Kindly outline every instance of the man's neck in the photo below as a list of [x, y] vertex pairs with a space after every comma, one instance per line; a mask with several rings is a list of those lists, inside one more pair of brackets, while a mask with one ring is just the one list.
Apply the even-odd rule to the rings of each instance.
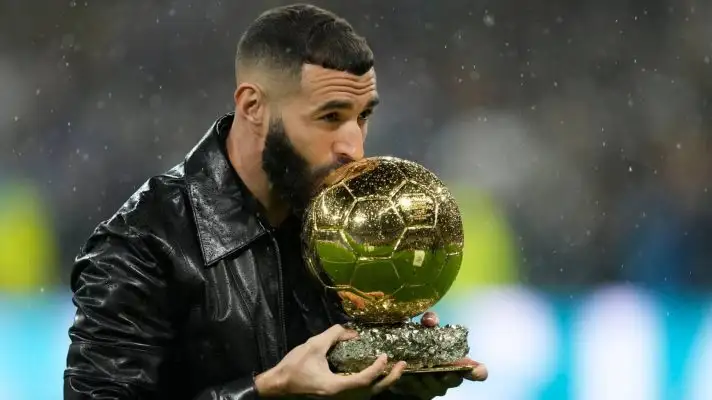
[[246, 187], [265, 210], [265, 216], [272, 227], [278, 226], [289, 216], [289, 208], [272, 192], [270, 183], [265, 172], [262, 167], [262, 154], [265, 143], [260, 141], [258, 136], [242, 131], [239, 125], [234, 120], [226, 140], [226, 146], [228, 158], [232, 166]]

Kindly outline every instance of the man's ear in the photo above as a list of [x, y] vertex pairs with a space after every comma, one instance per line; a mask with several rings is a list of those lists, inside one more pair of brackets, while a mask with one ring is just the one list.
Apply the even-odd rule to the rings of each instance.
[[261, 126], [264, 122], [265, 114], [268, 110], [268, 107], [265, 94], [260, 86], [250, 83], [240, 83], [234, 93], [234, 98], [236, 107], [235, 111], [241, 119], [257, 126]]

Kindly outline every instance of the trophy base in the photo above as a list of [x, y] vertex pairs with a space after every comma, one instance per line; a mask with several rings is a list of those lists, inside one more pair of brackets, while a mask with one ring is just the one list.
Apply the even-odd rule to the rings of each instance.
[[[403, 371], [403, 375], [414, 374], [426, 374], [455, 373], [463, 373], [470, 372], [475, 368], [472, 366], [439, 366], [441, 367], [423, 368], [414, 368], [416, 369], [407, 368]], [[336, 374], [345, 376], [352, 375], [358, 372], [336, 372]], [[381, 376], [385, 376], [391, 371], [392, 363], [388, 368], [381, 373]]]
[[459, 325], [449, 325], [438, 327], [424, 327], [419, 324], [410, 322], [399, 324], [368, 324], [351, 323], [346, 326], [360, 333], [357, 339], [340, 342], [332, 348], [327, 356], [329, 362], [337, 373], [348, 374], [356, 373], [370, 366], [380, 354], [387, 354], [389, 360], [385, 371], [389, 371], [398, 361], [405, 361], [407, 365], [404, 373], [435, 373], [473, 370], [471, 366], [451, 365], [456, 361], [466, 357], [469, 351], [467, 341], [468, 329]]
[[433, 373], [458, 372], [469, 372], [473, 370], [473, 366], [467, 365], [469, 366], [442, 366], [429, 368], [411, 369], [406, 368], [404, 371], [404, 374], [410, 374]]
[[[413, 369], [406, 368], [403, 372], [403, 375], [414, 374], [427, 374], [452, 373], [463, 373], [470, 372], [475, 368], [472, 366], [442, 366], [438, 367]], [[358, 372], [336, 372], [336, 374], [345, 376], [352, 375]], [[390, 371], [390, 367], [381, 373], [382, 376], [386, 376]]]

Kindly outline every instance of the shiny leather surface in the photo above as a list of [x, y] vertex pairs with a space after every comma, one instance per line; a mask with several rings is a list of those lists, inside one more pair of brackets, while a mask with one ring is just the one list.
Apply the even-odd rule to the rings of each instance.
[[[69, 332], [71, 340], [64, 377], [64, 396], [66, 400], [95, 399], [256, 399], [252, 376], [275, 366], [288, 350], [287, 337], [298, 333], [285, 331], [284, 304], [267, 300], [284, 297], [279, 247], [271, 229], [261, 218], [253, 200], [228, 162], [224, 148], [224, 140], [233, 118], [228, 115], [218, 120], [182, 163], [166, 173], [149, 179], [110, 219], [100, 224], [89, 238], [76, 260], [71, 279], [77, 313]], [[285, 295], [297, 302], [312, 336], [345, 319], [327, 293], [305, 296], [294, 292]], [[280, 285], [263, 285], [263, 276], [279, 277]], [[288, 268], [303, 270], [301, 257], [294, 257]], [[307, 276], [290, 274], [291, 279], [300, 280]]]

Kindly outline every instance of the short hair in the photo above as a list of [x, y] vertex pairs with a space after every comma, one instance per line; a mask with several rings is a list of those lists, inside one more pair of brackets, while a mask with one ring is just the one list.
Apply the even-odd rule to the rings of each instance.
[[317, 65], [329, 69], [348, 72], [360, 76], [372, 69], [374, 62], [373, 54], [365, 39], [357, 34], [347, 21], [331, 12], [312, 5], [304, 4], [294, 4], [269, 10], [260, 15], [247, 29], [239, 41], [235, 60], [236, 76], [239, 78], [241, 68], [257, 67], [288, 74], [288, 76], [300, 77], [302, 66], [306, 64]]

